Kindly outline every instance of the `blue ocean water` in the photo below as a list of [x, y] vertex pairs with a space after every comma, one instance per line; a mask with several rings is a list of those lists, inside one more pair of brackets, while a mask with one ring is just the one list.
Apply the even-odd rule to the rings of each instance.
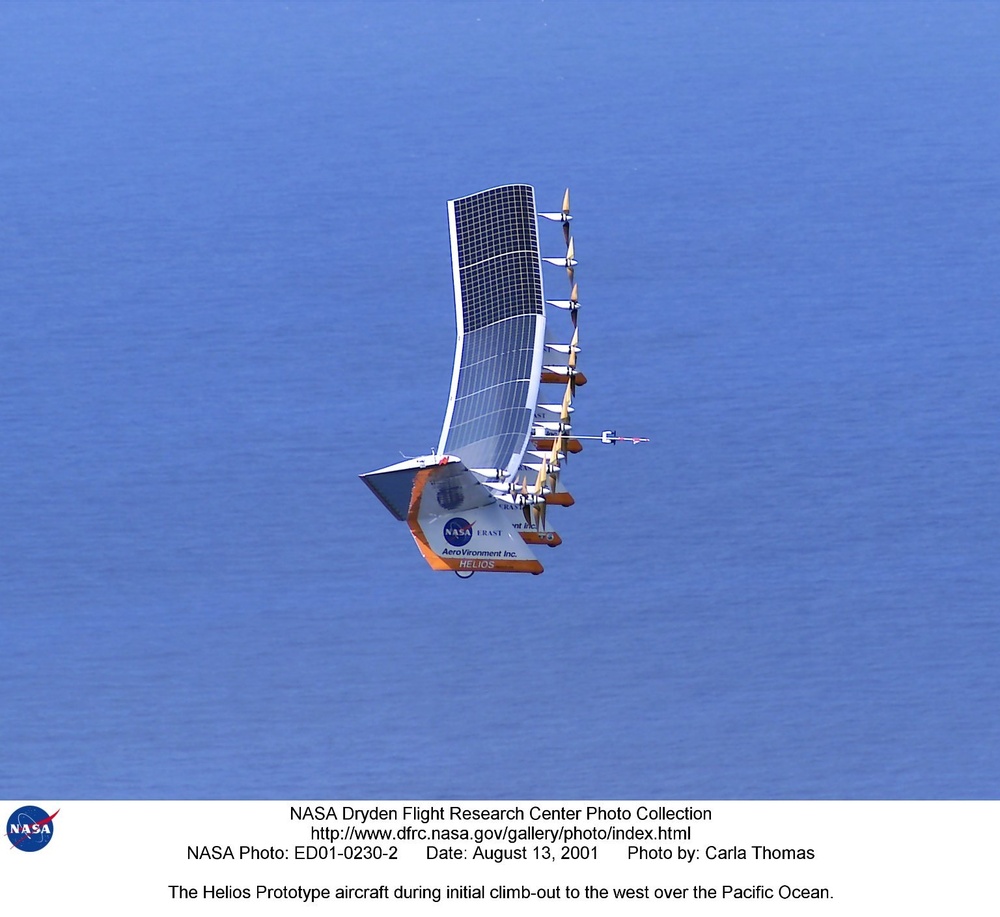
[[[988, 2], [215, 2], [8, 2], [0, 5], [0, 635], [0, 735], [8, 752], [0, 798], [995, 798], [1000, 795], [998, 487], [1000, 122], [1000, 5]], [[651, 436], [650, 446], [588, 447], [566, 473], [578, 504], [555, 517], [565, 545], [543, 554], [543, 577], [435, 575], [356, 475], [436, 445], [450, 382], [454, 323], [445, 200], [506, 182], [531, 182], [544, 209], [557, 209], [565, 186], [573, 188], [585, 387], [574, 425]], [[554, 255], [562, 245], [558, 227], [542, 228]]]

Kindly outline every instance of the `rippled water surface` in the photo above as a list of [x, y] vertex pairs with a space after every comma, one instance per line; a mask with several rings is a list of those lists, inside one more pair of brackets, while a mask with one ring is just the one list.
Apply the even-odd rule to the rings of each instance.
[[[0, 316], [0, 730], [8, 761], [0, 796], [40, 798], [876, 798], [995, 797], [1000, 793], [998, 487], [1000, 212], [999, 5], [984, 3], [217, 2], [61, 2], [0, 4]], [[458, 578], [433, 572], [356, 475], [436, 445], [450, 381], [454, 322], [445, 200], [515, 180], [532, 183], [545, 210], [573, 187], [585, 387], [577, 400], [576, 427], [650, 435], [650, 446], [587, 447], [566, 472], [578, 505], [553, 515], [566, 543], [543, 556], [544, 576]], [[559, 228], [542, 226], [547, 255], [560, 253]]]

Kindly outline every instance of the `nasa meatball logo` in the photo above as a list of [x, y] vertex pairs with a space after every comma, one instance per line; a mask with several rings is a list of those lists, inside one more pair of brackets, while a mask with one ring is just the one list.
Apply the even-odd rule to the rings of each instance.
[[33, 805], [25, 805], [14, 811], [7, 820], [7, 839], [14, 848], [27, 852], [33, 852], [43, 849], [53, 838], [53, 821], [59, 810], [50, 815], [41, 808]]
[[444, 527], [444, 536], [446, 541], [454, 547], [462, 547], [468, 544], [472, 537], [472, 530], [473, 524], [460, 517], [454, 517], [447, 522]]
[[452, 511], [458, 508], [463, 501], [463, 495], [461, 487], [452, 482], [447, 482], [437, 491], [437, 500], [439, 504], [443, 509]]

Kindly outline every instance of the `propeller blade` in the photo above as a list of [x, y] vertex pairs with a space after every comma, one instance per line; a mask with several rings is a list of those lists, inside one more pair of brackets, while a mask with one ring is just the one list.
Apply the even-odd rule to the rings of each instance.
[[578, 349], [579, 332], [576, 326], [571, 343], [571, 353], [568, 361], [569, 371], [569, 379], [572, 397], [575, 397], [576, 391], [578, 384], [585, 384], [586, 380], [582, 373], [577, 373], [576, 366]]
[[[561, 433], [553, 440], [552, 450], [549, 456], [550, 465], [557, 470], [559, 467], [560, 458], [564, 461], [568, 460], [568, 455], [564, 454], [562, 450], [563, 442], [563, 437]], [[554, 484], [552, 484], [550, 489], [555, 489]], [[556, 475], [549, 475], [554, 479]]]
[[553, 442], [553, 446], [550, 455], [550, 460], [553, 465], [558, 464], [559, 457], [562, 452], [563, 437], [561, 433]]
[[545, 531], [546, 515], [546, 502], [543, 500], [532, 505], [531, 510], [534, 520], [533, 525], [536, 531]]
[[550, 491], [554, 492], [557, 488], [559, 475], [561, 468], [559, 463], [560, 447], [562, 443], [562, 435], [560, 434], [558, 438], [553, 444], [553, 449], [548, 462], [549, 465], [546, 483]]
[[538, 212], [538, 216], [546, 219], [552, 221], [562, 222], [568, 239], [568, 229], [567, 224], [572, 220], [572, 216], [570, 212], [570, 197], [569, 190], [567, 187], [563, 200], [561, 210], [557, 212]]
[[579, 338], [578, 329], [574, 329], [573, 337], [569, 346], [570, 346], [568, 365], [571, 370], [576, 369], [577, 356], [579, 349], [578, 342]]
[[[580, 306], [578, 288], [578, 284], [574, 282], [571, 291], [569, 300], [550, 300], [546, 301], [547, 304], [565, 310], [575, 312]], [[561, 263], [566, 259], [554, 259]], [[553, 259], [542, 259], [547, 261]]]
[[548, 459], [543, 459], [538, 471], [538, 476], [536, 480], [534, 493], [541, 496], [543, 492], [544, 481], [548, 473]]
[[560, 418], [562, 423], [567, 423], [569, 419], [569, 415], [572, 409], [570, 405], [572, 397], [572, 377], [571, 377], [567, 384], [561, 408]]
[[568, 242], [569, 235], [568, 224], [572, 219], [570, 211], [570, 198], [569, 189], [567, 188], [564, 195], [561, 211], [555, 212], [538, 212], [538, 216], [551, 221], [562, 222], [564, 229], [564, 234]]

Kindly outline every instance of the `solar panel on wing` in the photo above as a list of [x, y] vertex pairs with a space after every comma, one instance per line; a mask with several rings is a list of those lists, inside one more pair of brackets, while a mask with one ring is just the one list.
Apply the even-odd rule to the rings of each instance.
[[459, 456], [467, 467], [516, 470], [527, 445], [537, 398], [544, 336], [544, 308], [534, 195], [531, 185], [505, 185], [449, 202], [449, 212], [458, 333], [452, 388], [438, 452]]

